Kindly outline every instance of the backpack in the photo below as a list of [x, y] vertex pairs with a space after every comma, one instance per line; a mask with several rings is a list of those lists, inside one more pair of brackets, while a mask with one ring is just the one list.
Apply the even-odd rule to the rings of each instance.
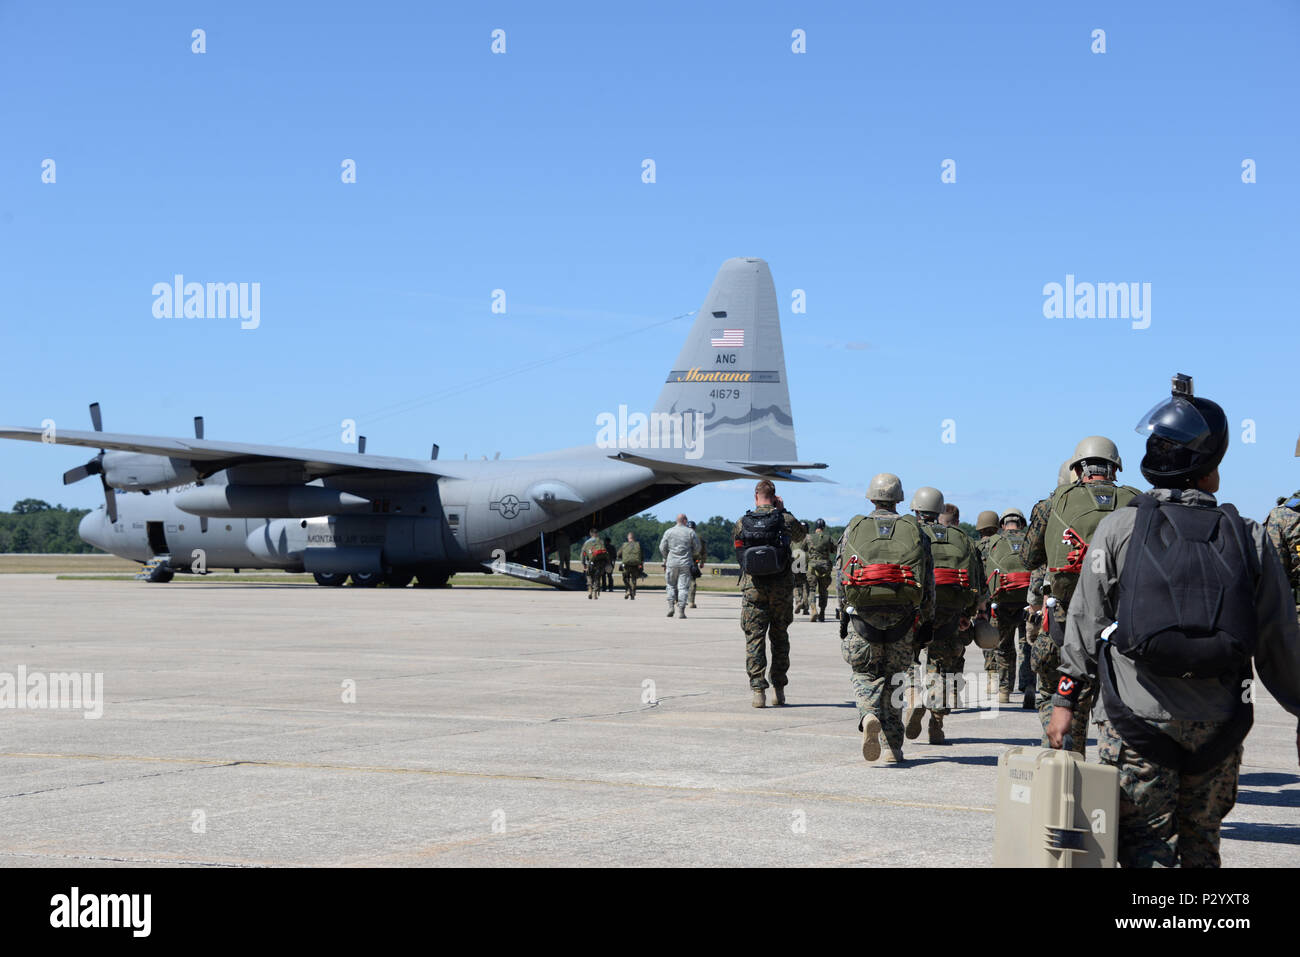
[[1024, 561], [1026, 532], [1022, 531], [1002, 531], [993, 536], [988, 556], [988, 563], [993, 569], [988, 578], [991, 587], [990, 592], [992, 600], [1008, 604], [1023, 604], [1027, 602], [1031, 573]]
[[1052, 577], [1052, 594], [1067, 606], [1076, 586], [1089, 543], [1102, 519], [1117, 508], [1125, 506], [1140, 493], [1130, 486], [1116, 486], [1108, 481], [1074, 483], [1059, 487], [1050, 498], [1050, 512], [1044, 537], [1048, 571]]
[[783, 511], [774, 509], [766, 512], [747, 511], [740, 521], [740, 536], [734, 541], [739, 563], [743, 572], [753, 577], [779, 575], [789, 569], [792, 557], [789, 534], [786, 530]]
[[879, 606], [907, 605], [918, 609], [924, 594], [925, 552], [920, 526], [914, 516], [889, 514], [878, 516], [856, 516], [845, 531], [840, 553], [842, 562], [840, 572], [846, 609], [864, 610]]
[[953, 612], [962, 612], [973, 607], [978, 599], [978, 584], [975, 580], [977, 574], [974, 556], [975, 546], [961, 528], [932, 523], [924, 526], [925, 533], [930, 538], [936, 588], [936, 607], [941, 616]]
[[1257, 621], [1254, 594], [1260, 573], [1259, 559], [1244, 523], [1232, 504], [1209, 508], [1160, 501], [1149, 495], [1138, 495], [1131, 504], [1137, 515], [1120, 576], [1116, 626], [1104, 648], [1099, 670], [1106, 712], [1127, 744], [1155, 763], [1196, 774], [1219, 764], [1241, 742], [1253, 722], [1253, 707], [1244, 700], [1217, 736], [1196, 752], [1189, 752], [1132, 712], [1116, 694], [1111, 653], [1118, 652], [1158, 675], [1179, 678], [1219, 678], [1237, 688], [1240, 680], [1251, 676], [1257, 637]]

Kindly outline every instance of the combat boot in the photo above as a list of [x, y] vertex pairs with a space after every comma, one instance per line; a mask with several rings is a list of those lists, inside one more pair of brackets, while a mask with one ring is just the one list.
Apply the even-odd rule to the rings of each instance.
[[1036, 710], [1036, 694], [1032, 691], [1025, 691], [1022, 702], [1022, 708], [1028, 710]]
[[686, 605], [679, 605], [677, 609], [677, 617], [680, 619], [686, 619], [686, 615], [685, 613], [686, 609]]
[[906, 762], [901, 749], [897, 750], [891, 748], [886, 750], [882, 765], [900, 765]]
[[786, 702], [784, 686], [778, 687], [774, 686], [774, 704], [778, 706], [784, 706]]
[[924, 703], [917, 703], [915, 688], [909, 688], [907, 694], [907, 714], [905, 726], [905, 737], [910, 740], [919, 737], [925, 712]]
[[667, 617], [672, 618], [675, 612], [675, 606], [673, 602], [669, 600], [669, 606], [668, 608]]
[[932, 712], [930, 718], [928, 728], [929, 743], [935, 745], [945, 744], [945, 737], [942, 725], [943, 719], [943, 715], [937, 714]]
[[878, 717], [873, 714], [868, 714], [863, 723], [863, 734], [862, 753], [865, 760], [869, 762], [874, 762], [880, 757], [881, 751], [880, 735], [882, 728]]
[[625, 591], [625, 595], [624, 596], [625, 600], [627, 600], [631, 597], [630, 593], [629, 593]]
[[998, 700], [1000, 704], [1005, 704], [1010, 703], [1010, 693], [1007, 691], [999, 691]]
[[755, 689], [753, 693], [752, 703], [752, 707], [757, 708], [765, 708], [766, 704], [765, 691], [762, 689]]

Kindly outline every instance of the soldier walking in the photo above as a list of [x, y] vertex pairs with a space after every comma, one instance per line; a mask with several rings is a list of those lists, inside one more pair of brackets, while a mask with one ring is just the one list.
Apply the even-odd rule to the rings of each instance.
[[1009, 703], [1016, 676], [1017, 650], [1016, 640], [1017, 630], [1025, 620], [1028, 603], [1031, 572], [1025, 561], [1025, 519], [1022, 512], [1013, 508], [1004, 512], [1000, 519], [999, 531], [989, 539], [986, 547], [991, 606], [999, 635], [999, 643], [994, 652], [998, 677], [998, 699], [1000, 703]]
[[599, 599], [602, 581], [609, 558], [609, 553], [604, 543], [598, 536], [598, 531], [593, 528], [581, 551], [581, 558], [587, 578], [589, 599]]
[[858, 704], [863, 758], [871, 763], [880, 758], [882, 733], [887, 746], [884, 762], [893, 765], [903, 761], [904, 727], [902, 717], [903, 697], [915, 649], [929, 642], [934, 627], [935, 587], [929, 539], [912, 515], [898, 515], [895, 504], [903, 500], [902, 484], [896, 475], [881, 472], [871, 480], [866, 495], [875, 507], [871, 514], [854, 516], [842, 536], [836, 558], [842, 655], [852, 670], [851, 681]]
[[619, 558], [625, 590], [625, 599], [635, 600], [637, 583], [642, 570], [643, 564], [642, 550], [633, 533], [629, 532], [627, 536], [627, 541], [620, 547]]
[[825, 622], [825, 609], [828, 599], [828, 589], [830, 584], [836, 547], [835, 542], [826, 527], [825, 519], [820, 518], [816, 520], [814, 531], [808, 536], [807, 545], [808, 563], [808, 584], [810, 591], [815, 587], [816, 591], [817, 611], [810, 616], [810, 621]]
[[741, 624], [746, 640], [746, 669], [753, 694], [752, 705], [756, 708], [766, 707], [767, 671], [767, 642], [771, 644], [770, 684], [774, 690], [774, 705], [784, 705], [789, 665], [789, 645], [788, 628], [793, 619], [794, 576], [791, 544], [806, 538], [806, 527], [787, 511], [771, 480], [763, 479], [756, 484], [754, 507], [735, 524], [733, 534], [743, 579]]
[[1300, 718], [1300, 639], [1283, 566], [1261, 527], [1215, 499], [1220, 482], [1219, 466], [1228, 448], [1228, 419], [1216, 402], [1194, 396], [1190, 377], [1175, 376], [1172, 396], [1140, 421], [1137, 431], [1148, 436], [1141, 471], [1154, 487], [1124, 508], [1109, 512], [1096, 528], [1071, 599], [1048, 733], [1052, 746], [1060, 748], [1072, 728], [1085, 680], [1098, 673], [1101, 691], [1097, 704], [1100, 761], [1118, 769], [1120, 790], [1117, 857], [1124, 867], [1219, 867], [1220, 823], [1235, 804], [1244, 739], [1253, 721], [1253, 668], [1282, 707]]
[[[1045, 563], [1050, 577], [1050, 595], [1044, 600], [1046, 625], [1032, 649], [1032, 661], [1038, 680], [1036, 705], [1044, 732], [1043, 745], [1048, 745], [1046, 732], [1053, 713], [1052, 700], [1068, 608], [1093, 535], [1103, 517], [1125, 506], [1140, 493], [1134, 487], [1116, 485], [1115, 476], [1123, 467], [1115, 442], [1099, 435], [1081, 439], [1068, 463], [1077, 481], [1059, 486], [1031, 524], [1026, 537], [1026, 563], [1030, 568]], [[1071, 734], [1073, 750], [1085, 756], [1089, 716], [1096, 689], [1090, 685], [1077, 695]]]
[[699, 546], [699, 539], [695, 531], [688, 526], [686, 514], [678, 514], [675, 525], [666, 530], [661, 540], [659, 548], [663, 557], [668, 605], [667, 617], [673, 617], [675, 605], [678, 618], [686, 619], [685, 612], [689, 593], [690, 569]]
[[[698, 549], [693, 557], [694, 561], [694, 568], [691, 572], [688, 593], [688, 603], [690, 608], [696, 608], [696, 592], [699, 575], [695, 572], [701, 572], [706, 558], [706, 550], [697, 533], [697, 538], [700, 542]], [[694, 531], [697, 525], [693, 520], [687, 524]]]

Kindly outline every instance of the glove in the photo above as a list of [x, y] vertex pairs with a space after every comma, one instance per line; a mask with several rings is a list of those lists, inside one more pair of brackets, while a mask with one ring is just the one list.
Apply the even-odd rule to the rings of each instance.
[[[848, 615], [842, 613], [839, 617], [839, 636], [842, 640], [847, 637], [848, 627]], [[1300, 740], [1300, 736], [1298, 736], [1298, 740]]]

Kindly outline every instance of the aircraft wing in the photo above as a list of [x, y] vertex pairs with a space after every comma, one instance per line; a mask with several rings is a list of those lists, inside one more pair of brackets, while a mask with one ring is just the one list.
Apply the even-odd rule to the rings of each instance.
[[696, 460], [668, 457], [663, 458], [623, 451], [609, 455], [613, 458], [650, 468], [660, 475], [678, 477], [687, 484], [743, 478], [765, 477], [784, 481], [825, 483], [831, 480], [818, 477], [797, 475], [791, 470], [827, 468], [824, 463], [802, 463], [784, 464], [750, 463], [703, 459]]
[[30, 427], [0, 427], [0, 438], [78, 446], [138, 453], [187, 460], [204, 476], [232, 467], [266, 465], [295, 465], [301, 468], [304, 482], [319, 477], [348, 473], [371, 472], [403, 473], [436, 476], [447, 474], [433, 462], [350, 452], [291, 448], [277, 446], [184, 438], [149, 436], [93, 431], [56, 431], [49, 438], [43, 429]]

